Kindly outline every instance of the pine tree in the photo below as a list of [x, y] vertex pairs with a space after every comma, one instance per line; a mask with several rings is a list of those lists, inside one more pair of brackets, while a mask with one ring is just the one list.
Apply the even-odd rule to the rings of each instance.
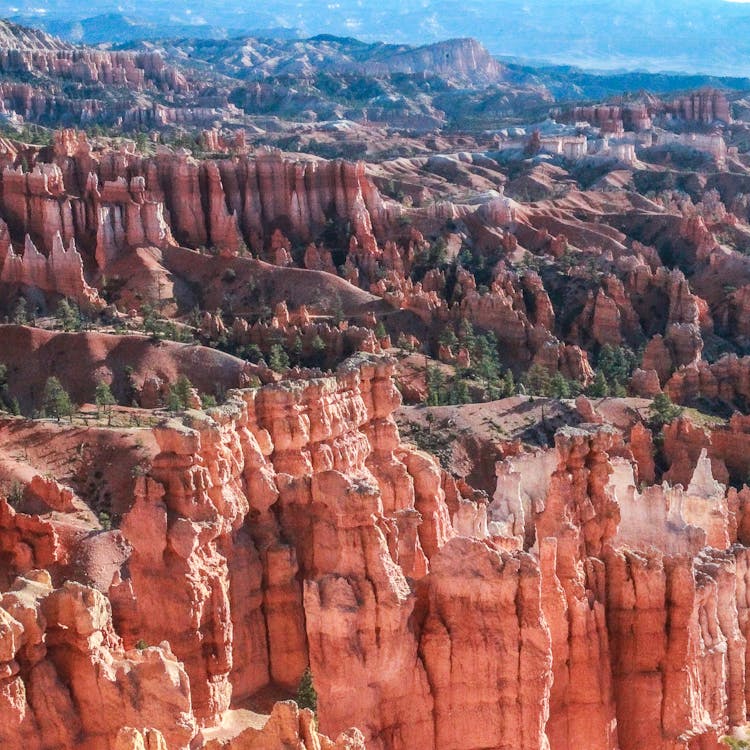
[[77, 331], [81, 329], [81, 316], [77, 306], [69, 302], [67, 298], [63, 298], [58, 305], [56, 313], [56, 318], [64, 331]]
[[174, 412], [189, 409], [193, 386], [191, 382], [185, 375], [180, 375], [175, 383], [170, 388], [167, 397], [167, 410]]
[[427, 395], [426, 404], [429, 406], [438, 406], [443, 404], [445, 396], [444, 390], [445, 386], [445, 375], [437, 366], [428, 367], [426, 375]]
[[12, 322], [17, 325], [24, 325], [28, 324], [29, 320], [27, 308], [27, 302], [25, 298], [21, 297], [15, 305], [12, 316]]
[[326, 343], [317, 333], [311, 341], [311, 347], [313, 351], [313, 361], [316, 366], [323, 366], [326, 361]]
[[162, 323], [154, 307], [150, 304], [147, 303], [142, 305], [141, 311], [142, 315], [144, 332], [155, 338], [160, 338], [163, 336]]
[[542, 396], [549, 396], [551, 388], [551, 376], [547, 368], [539, 364], [534, 364], [526, 373], [522, 380], [525, 387], [529, 395]]
[[173, 386], [171, 387], [168, 393], [167, 397], [167, 401], [166, 408], [171, 412], [176, 412], [180, 411], [183, 407], [180, 398]]
[[509, 397], [515, 395], [517, 390], [513, 374], [511, 370], [507, 370], [502, 379], [501, 384], [503, 397]]
[[186, 410], [189, 406], [193, 388], [191, 381], [184, 375], [180, 375], [174, 387], [180, 401], [181, 407]]
[[458, 379], [452, 384], [449, 394], [449, 402], [452, 404], [464, 404], [472, 402], [467, 383], [464, 379]]
[[111, 416], [112, 412], [111, 408], [116, 402], [109, 385], [100, 379], [97, 384], [95, 392], [95, 402], [98, 408], [97, 411], [97, 418], [99, 415], [99, 410], [103, 410], [108, 418], [108, 424], [111, 425]]
[[7, 409], [12, 411], [11, 404], [12, 403], [9, 395], [8, 386], [8, 369], [6, 364], [0, 364], [0, 410], [4, 411]]
[[441, 345], [453, 348], [458, 345], [459, 341], [452, 327], [448, 326], [449, 327], [444, 328], [440, 334], [438, 340]]
[[590, 384], [586, 390], [586, 395], [596, 398], [602, 398], [609, 395], [610, 391], [605, 375], [601, 370], [597, 370], [595, 376], [594, 381]]
[[299, 335], [295, 337], [292, 349], [292, 356], [295, 362], [295, 363], [299, 364], [301, 362], [303, 350], [303, 343], [302, 339]]
[[683, 409], [672, 402], [668, 394], [661, 392], [654, 397], [650, 409], [650, 421], [657, 427], [661, 427], [671, 422], [682, 414]]
[[315, 712], [317, 709], [317, 693], [314, 687], [312, 673], [309, 667], [307, 667], [300, 680], [296, 695], [295, 700], [300, 708], [307, 708]]
[[558, 371], [552, 378], [550, 384], [550, 392], [553, 397], [559, 399], [567, 399], [571, 397], [571, 390], [570, 385], [566, 378]]
[[270, 348], [269, 361], [269, 367], [276, 372], [282, 372], [289, 368], [290, 362], [288, 356], [280, 344], [275, 344]]
[[72, 417], [74, 410], [72, 402], [68, 394], [65, 390], [57, 377], [52, 376], [46, 380], [43, 396], [43, 404], [44, 414], [49, 417], [53, 417], [58, 421], [65, 416], [69, 417], [72, 423]]

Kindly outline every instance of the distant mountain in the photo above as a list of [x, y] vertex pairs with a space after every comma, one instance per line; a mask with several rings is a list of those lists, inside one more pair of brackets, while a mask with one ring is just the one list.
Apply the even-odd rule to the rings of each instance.
[[244, 79], [260, 79], [285, 76], [303, 78], [322, 73], [378, 77], [397, 75], [425, 74], [474, 85], [496, 83], [504, 79], [504, 67], [475, 39], [452, 39], [418, 47], [378, 43], [367, 43], [356, 39], [320, 35], [305, 40], [280, 40], [245, 37], [226, 40], [182, 39], [143, 45], [149, 49], [158, 48], [176, 62], [192, 64], [199, 62], [210, 66], [216, 72]]
[[0, 48], [11, 49], [48, 50], [63, 50], [70, 46], [65, 42], [41, 30], [20, 25], [0, 19]]
[[[668, 93], [709, 84], [749, 91], [750, 80], [648, 73], [596, 74], [569, 66], [535, 66], [500, 62], [476, 39], [462, 38], [417, 46], [368, 42], [329, 34], [290, 40], [257, 37], [142, 39], [119, 44], [78, 46], [42, 31], [0, 20], [0, 47], [22, 53], [0, 56], [0, 96], [7, 110], [29, 122], [45, 125], [97, 124], [128, 129], [212, 126], [216, 121], [246, 126], [259, 117], [261, 131], [270, 126], [267, 118], [303, 123], [341, 121], [376, 123], [417, 132], [435, 132], [445, 128], [486, 129], [544, 119], [556, 103], [593, 100], [641, 92]], [[103, 35], [107, 25], [125, 27], [124, 15], [106, 15], [97, 29]], [[129, 31], [136, 35], [148, 30], [154, 33], [164, 27], [135, 21]]]
[[174, 37], [223, 39], [238, 35], [307, 37], [323, 33], [391, 43], [424, 44], [447, 38], [471, 36], [479, 39], [493, 55], [551, 64], [569, 64], [598, 69], [700, 72], [716, 75], [750, 76], [750, 4], [711, 0], [606, 0], [592, 3], [587, 0], [505, 0], [496, 3], [483, 0], [380, 0], [376, 3], [357, 0], [338, 0], [330, 5], [292, 0], [248, 3], [237, 0], [187, 0], [178, 4], [164, 0], [153, 0], [145, 4], [132, 1], [91, 0], [84, 5], [76, 0], [25, 0], [0, 6], [0, 15], [12, 15], [73, 41], [95, 43]]
[[[68, 20], [43, 16], [27, 15], [17, 15], [12, 17], [10, 21], [27, 26], [34, 26], [60, 38], [71, 42], [90, 45], [131, 43], [135, 41], [174, 38], [225, 39], [235, 36], [247, 35], [247, 29], [213, 25], [205, 22], [189, 23], [173, 22], [165, 19], [149, 20], [145, 17], [125, 15], [121, 13], [112, 12], [85, 18]], [[252, 29], [250, 33], [254, 36], [282, 39], [298, 38], [301, 34], [300, 30], [277, 26], [273, 27]]]

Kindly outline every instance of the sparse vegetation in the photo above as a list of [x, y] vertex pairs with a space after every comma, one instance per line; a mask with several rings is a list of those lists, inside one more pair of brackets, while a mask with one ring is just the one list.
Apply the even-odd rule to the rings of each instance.
[[[744, 739], [739, 737], [727, 736], [725, 735], [719, 740], [733, 750], [750, 750], [750, 738]], [[747, 734], [746, 730], [742, 730], [744, 734]]]
[[307, 667], [300, 680], [296, 694], [295, 699], [300, 708], [308, 708], [314, 712], [317, 711], [317, 693], [314, 686], [312, 673], [310, 667]]
[[48, 378], [45, 384], [43, 396], [43, 416], [55, 418], [58, 422], [62, 417], [68, 417], [71, 422], [75, 409], [70, 397], [63, 387], [60, 381], [57, 377], [52, 376]]
[[110, 426], [111, 424], [112, 406], [116, 404], [116, 400], [108, 384], [101, 380], [96, 384], [95, 397], [95, 402], [98, 408], [97, 415], [98, 419], [102, 410], [107, 417]]
[[649, 420], [652, 426], [659, 429], [668, 424], [682, 415], [683, 411], [682, 407], [675, 405], [667, 394], [663, 392], [655, 395], [649, 410]]
[[176, 382], [170, 386], [167, 396], [167, 401], [166, 406], [169, 411], [174, 412], [182, 411], [190, 408], [191, 398], [193, 387], [189, 379], [184, 375], [180, 375]]
[[66, 332], [75, 331], [81, 331], [83, 324], [82, 314], [77, 306], [65, 298], [59, 302], [55, 316], [58, 323]]
[[5, 494], [8, 504], [14, 509], [18, 510], [23, 502], [24, 498], [24, 485], [17, 480], [13, 480], [6, 489]]

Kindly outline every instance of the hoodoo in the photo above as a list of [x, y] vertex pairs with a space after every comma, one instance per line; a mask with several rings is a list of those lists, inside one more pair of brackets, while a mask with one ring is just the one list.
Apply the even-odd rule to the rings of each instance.
[[[450, 23], [456, 38], [415, 46], [333, 36], [218, 28], [224, 13], [208, 2], [138, 16], [42, 18], [48, 32], [0, 21], [0, 748], [25, 750], [715, 750], [750, 747], [750, 322], [750, 117], [743, 78], [611, 73], [499, 61], [446, 14], [423, 20], [421, 37]], [[531, 40], [534, 22], [566, 28], [551, 11], [514, 12], [509, 2], [503, 26]], [[348, 22], [373, 10], [347, 9]], [[292, 17], [281, 1], [272, 18]], [[399, 11], [405, 34], [413, 11]]]

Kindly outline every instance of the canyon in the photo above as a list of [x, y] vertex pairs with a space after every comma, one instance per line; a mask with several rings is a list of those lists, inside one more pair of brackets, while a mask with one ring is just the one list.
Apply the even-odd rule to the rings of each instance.
[[[211, 739], [247, 699], [272, 683], [292, 690], [309, 663], [315, 678], [320, 729], [337, 740], [323, 747], [552, 748], [718, 747], [718, 735], [745, 721], [748, 489], [737, 492], [714, 479], [705, 447], [694, 459], [676, 456], [688, 484], [642, 486], [634, 432], [628, 442], [610, 425], [584, 424], [559, 430], [552, 448], [500, 460], [494, 497], [468, 497], [433, 457], [400, 439], [393, 415], [401, 400], [393, 383], [394, 363], [377, 355], [360, 355], [343, 363], [334, 376], [230, 391], [224, 406], [125, 431], [44, 423], [44, 446], [28, 442], [34, 428], [20, 418], [3, 419], [3, 469], [24, 480], [22, 496], [0, 500], [0, 547], [3, 563], [3, 743], [8, 747], [71, 746], [84, 737], [86, 748], [137, 747], [124, 726], [161, 736], [166, 747], [184, 748], [202, 736], [207, 747], [245, 747]], [[312, 729], [279, 703], [264, 731], [298, 732], [309, 748]], [[83, 479], [109, 461], [97, 488], [70, 488], [41, 470]], [[246, 729], [252, 747], [278, 747]], [[101, 528], [103, 511], [117, 518], [117, 529]]]
[[454, 40], [420, 48], [334, 38], [141, 41], [121, 48], [79, 46], [3, 21], [0, 160], [0, 745], [11, 750], [658, 750], [718, 750], [748, 733], [750, 605], [750, 125], [743, 93], [724, 87], [559, 102], [538, 76], [495, 61], [475, 40]]

